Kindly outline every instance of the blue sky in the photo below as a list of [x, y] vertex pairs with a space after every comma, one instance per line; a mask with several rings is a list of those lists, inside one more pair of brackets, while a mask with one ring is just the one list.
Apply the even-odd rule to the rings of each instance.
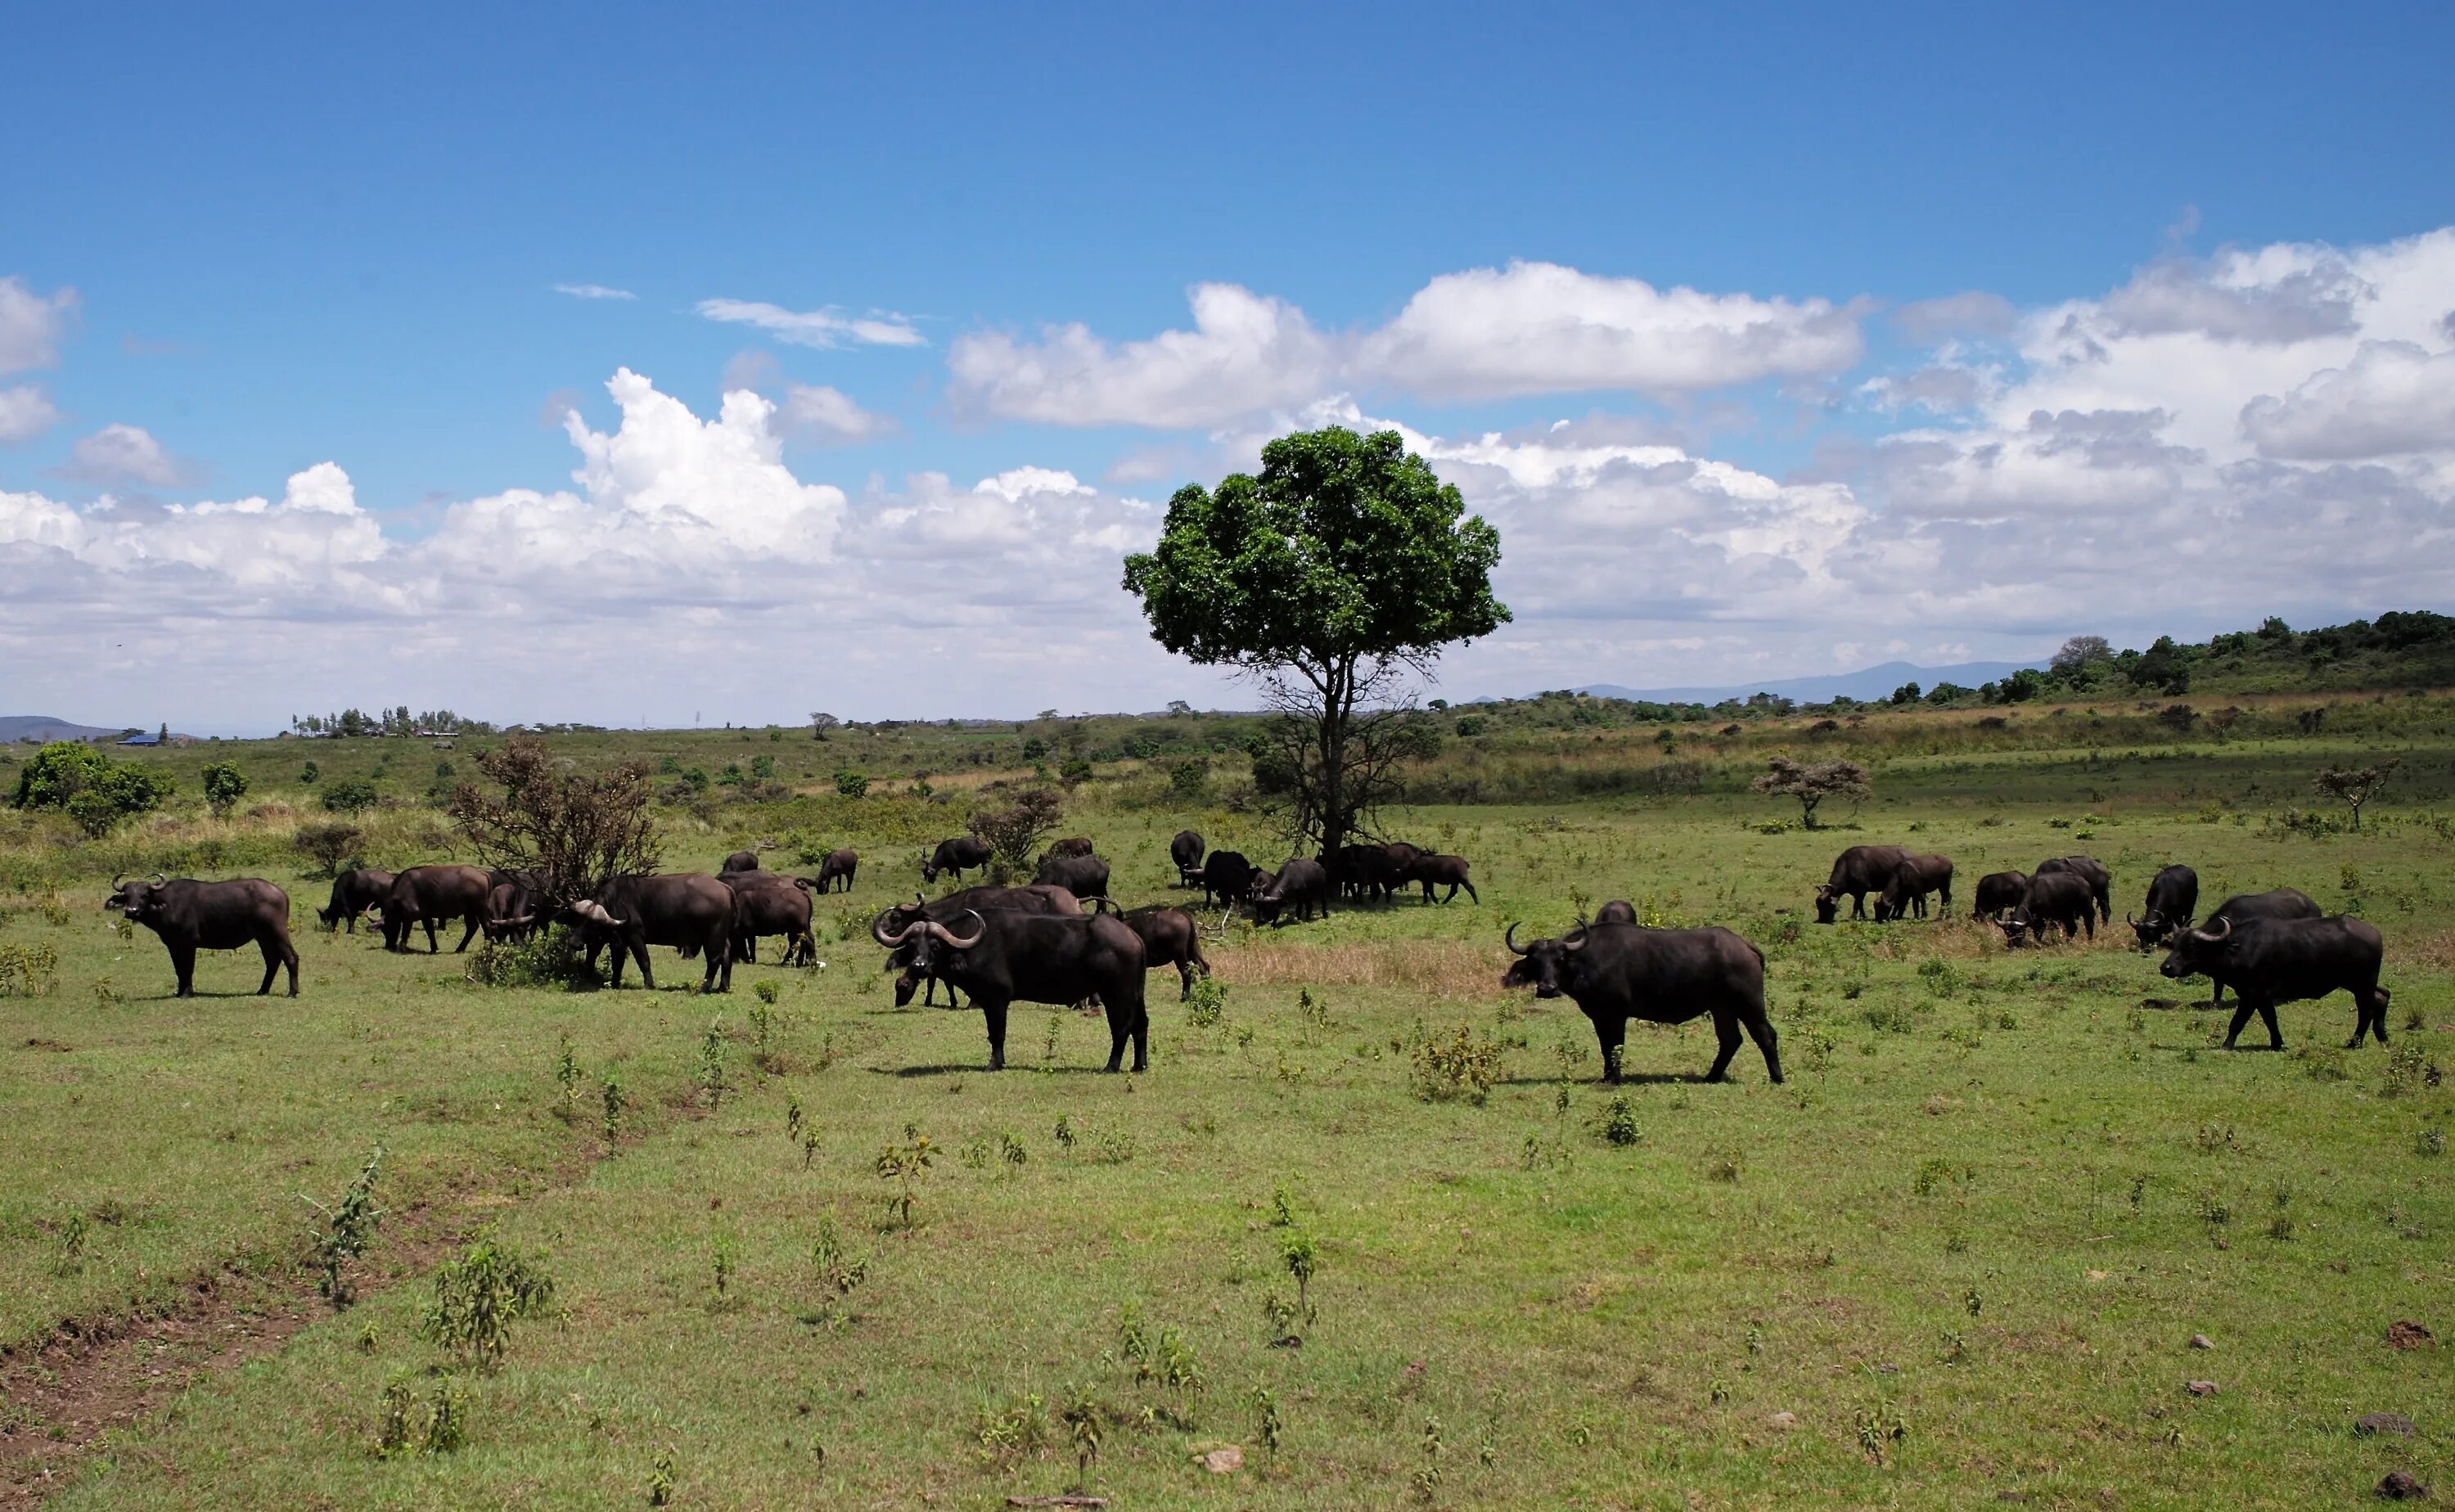
[[[1465, 693], [1592, 680], [1654, 685], [1830, 670], [1835, 661], [2027, 653], [2066, 632], [2222, 629], [2270, 613], [2369, 614], [2430, 593], [2397, 565], [2343, 557], [2331, 582], [2143, 597], [2123, 580], [2057, 616], [2092, 567], [1971, 555], [1980, 538], [2094, 517], [2102, 577], [2150, 498], [2219, 513], [2337, 509], [2428, 534], [2446, 526], [2449, 435], [2438, 430], [2447, 255], [2455, 10], [2426, 6], [1836, 10], [1417, 7], [903, 9], [890, 14], [651, 9], [22, 12], [10, 21], [12, 112], [31, 129], [0, 174], [0, 274], [21, 292], [14, 443], [0, 446], [0, 496], [39, 500], [0, 520], [0, 571], [57, 600], [0, 622], [0, 646], [51, 667], [0, 700], [100, 719], [150, 699], [198, 729], [280, 716], [247, 672], [274, 663], [302, 701], [442, 701], [505, 716], [672, 718], [696, 701], [778, 718], [818, 698], [882, 715], [1112, 705], [1216, 685], [1131, 644], [1130, 607], [1088, 596], [1175, 484], [1246, 464], [1261, 434], [1346, 413], [1447, 445], [1472, 500], [1525, 535], [1600, 531], [1630, 555], [1601, 580], [1563, 588], [1537, 552], [1512, 553], [1520, 625], [1452, 670]], [[722, 484], [640, 429], [580, 498], [619, 521], [680, 509], [776, 568], [610, 575], [661, 615], [653, 646], [792, 619], [793, 601], [855, 601], [861, 636], [964, 655], [968, 636], [1045, 637], [1051, 660], [915, 685], [893, 655], [848, 655], [806, 693], [720, 675], [702, 696], [629, 687], [639, 675], [571, 584], [505, 575], [523, 636], [585, 661], [542, 696], [435, 580], [447, 557], [413, 555], [476, 500], [574, 491], [575, 434], [627, 434], [608, 380], [625, 369], [709, 425], [735, 386], [766, 395], [781, 474]], [[1195, 353], [1190, 375], [1153, 375], [1134, 344], [1192, 328], [1190, 288], [1231, 286], [1287, 340]], [[288, 516], [380, 537], [251, 576], [247, 531]], [[772, 486], [807, 507], [793, 543], [689, 499]], [[1630, 292], [1696, 291], [1724, 344], [1701, 363], [1670, 360], [1679, 318]], [[1988, 590], [1908, 615], [1880, 608], [1926, 562], [1969, 568]], [[1524, 263], [1573, 272], [1542, 290], [1512, 279], [1403, 321], [1439, 280]], [[999, 574], [1031, 576], [1040, 596], [993, 584], [934, 619], [899, 603], [905, 588]], [[2386, 435], [2370, 453], [2278, 429], [2320, 401], [2376, 403], [2328, 433]], [[187, 631], [102, 655], [111, 612], [152, 601]], [[329, 665], [298, 646], [433, 646], [400, 675]], [[181, 667], [195, 628], [245, 622], [228, 667]], [[325, 463], [346, 474], [347, 507], [294, 506], [290, 481]], [[1025, 469], [1001, 521], [961, 521], [977, 481]], [[1590, 362], [1553, 338], [1593, 311], [1618, 355]], [[1529, 458], [1557, 420], [1613, 456]], [[919, 521], [943, 525], [860, 561], [841, 545]], [[752, 306], [825, 318], [786, 332], [708, 312]], [[2055, 475], [1988, 473], [1992, 431]], [[175, 504], [178, 551], [119, 538]], [[2056, 348], [2074, 304], [2110, 359]], [[2239, 324], [2279, 299], [2322, 310], [2297, 326]], [[1938, 373], [1922, 407], [1870, 384]], [[2084, 417], [2055, 442], [2021, 405]], [[1488, 431], [1518, 438], [1509, 457], [1457, 451]], [[1899, 317], [1973, 292], [1992, 302]]]

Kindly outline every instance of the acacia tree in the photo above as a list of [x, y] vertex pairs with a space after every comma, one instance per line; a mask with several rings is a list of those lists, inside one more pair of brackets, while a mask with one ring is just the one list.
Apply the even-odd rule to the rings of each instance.
[[1860, 763], [1839, 758], [1805, 765], [1782, 754], [1770, 757], [1770, 771], [1753, 780], [1753, 789], [1761, 794], [1794, 796], [1802, 803], [1802, 824], [1811, 830], [1816, 827], [1816, 809], [1828, 796], [1866, 797], [1872, 791], [1868, 771]]
[[597, 775], [582, 774], [571, 760], [555, 757], [542, 740], [513, 736], [498, 749], [478, 753], [474, 759], [494, 789], [462, 782], [447, 808], [479, 857], [489, 867], [540, 872], [553, 901], [565, 905], [586, 895], [604, 877], [653, 871], [659, 859], [650, 810], [650, 771], [645, 761], [628, 761]]
[[1333, 852], [1390, 788], [1392, 768], [1426, 740], [1410, 704], [1396, 696], [1409, 675], [1427, 675], [1444, 646], [1489, 635], [1512, 615], [1492, 595], [1488, 577], [1499, 558], [1499, 534], [1391, 431], [1364, 435], [1336, 427], [1280, 437], [1265, 447], [1259, 474], [1232, 474], [1211, 491], [1190, 484], [1173, 495], [1157, 548], [1126, 558], [1124, 587], [1141, 599], [1155, 640], [1197, 664], [1227, 667], [1256, 680], [1279, 716], [1268, 739], [1292, 802], [1291, 828]]
[[2316, 789], [2346, 804], [2350, 810], [2352, 829], [2359, 831], [2361, 810], [2378, 792], [2400, 764], [2400, 760], [2391, 759], [2376, 766], [2346, 768], [2330, 765], [2314, 776], [2313, 784]]

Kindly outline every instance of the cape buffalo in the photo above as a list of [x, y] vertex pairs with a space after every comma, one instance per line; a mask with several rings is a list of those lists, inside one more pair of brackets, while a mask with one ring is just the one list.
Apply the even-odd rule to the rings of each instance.
[[1388, 849], [1382, 845], [1358, 843], [1341, 847], [1334, 856], [1325, 855], [1319, 858], [1329, 872], [1334, 885], [1342, 896], [1359, 898], [1387, 897], [1393, 888], [1393, 866]]
[[1462, 887], [1478, 905], [1479, 896], [1469, 878], [1470, 864], [1465, 857], [1440, 854], [1424, 853], [1418, 855], [1397, 878], [1401, 881], [1413, 881], [1421, 884], [1423, 899], [1427, 902], [1432, 901], [1436, 885], [1447, 884], [1448, 892], [1439, 901], [1451, 901]]
[[1284, 924], [1286, 910], [1292, 906], [1300, 921], [1310, 921], [1316, 907], [1324, 919], [1330, 916], [1329, 875], [1319, 862], [1302, 857], [1290, 857], [1276, 874], [1257, 872], [1249, 881], [1247, 896], [1254, 923]]
[[2027, 874], [2015, 871], [1989, 874], [1981, 877], [1977, 885], [1972, 915], [1998, 923], [2005, 912], [2018, 906], [2025, 896], [2030, 878]]
[[787, 946], [780, 963], [786, 966], [815, 961], [815, 944], [811, 930], [813, 904], [805, 880], [775, 873], [751, 871], [723, 873], [719, 879], [734, 890], [733, 956], [738, 961], [756, 962], [756, 939], [762, 936], [782, 936]]
[[961, 987], [984, 1012], [990, 1047], [990, 1070], [1002, 1070], [1008, 1008], [1016, 999], [1067, 1006], [1096, 997], [1104, 1006], [1113, 1040], [1106, 1070], [1120, 1071], [1128, 1040], [1133, 1045], [1135, 1072], [1146, 1070], [1148, 1020], [1145, 1003], [1145, 955], [1141, 938], [1120, 919], [1106, 915], [1058, 917], [995, 910], [984, 913], [968, 911], [951, 926], [924, 916], [889, 932], [885, 914], [873, 923], [873, 937], [892, 952], [910, 944], [914, 968]]
[[761, 867], [757, 851], [744, 849], [731, 853], [723, 861], [721, 871], [728, 873], [758, 871]]
[[1206, 849], [1204, 837], [1195, 831], [1182, 830], [1172, 837], [1169, 848], [1171, 859], [1177, 870], [1180, 886], [1188, 887], [1200, 885], [1200, 870]]
[[1035, 873], [1035, 885], [1051, 885], [1064, 888], [1082, 899], [1106, 895], [1111, 870], [1106, 861], [1090, 856], [1060, 856], [1052, 854], [1043, 857]]
[[1215, 901], [1229, 907], [1245, 898], [1256, 870], [1242, 854], [1232, 851], [1213, 851], [1205, 859], [1202, 879], [1206, 904]]
[[2066, 940], [2075, 937], [2084, 927], [2093, 941], [2097, 919], [2087, 879], [2074, 872], [2043, 872], [2031, 877], [2021, 902], [2000, 922], [2008, 943], [2017, 946], [2025, 935], [2042, 943], [2048, 926], [2060, 923]]
[[383, 909], [387, 949], [406, 953], [413, 925], [422, 923], [433, 954], [438, 953], [437, 925], [457, 919], [465, 922], [464, 934], [455, 953], [464, 952], [481, 928], [494, 880], [486, 870], [473, 866], [445, 864], [412, 867], [397, 874]]
[[841, 890], [848, 894], [853, 888], [859, 859], [858, 853], [847, 846], [831, 851], [822, 858], [814, 885], [816, 891], [822, 895], [838, 890], [836, 884], [841, 883]]
[[2085, 855], [2074, 855], [2039, 862], [2035, 875], [2049, 875], [2060, 872], [2068, 872], [2082, 877], [2090, 891], [2100, 920], [2111, 923], [2110, 873], [2103, 864]]
[[1180, 1001], [1189, 998], [1191, 984], [1197, 975], [1209, 976], [1210, 968], [1201, 950], [1199, 927], [1191, 915], [1185, 910], [1166, 905], [1152, 905], [1122, 914], [1121, 918], [1144, 943], [1147, 971], [1174, 965], [1181, 978]]
[[2360, 1048], [2366, 1033], [2386, 1043], [2385, 1017], [2390, 994], [2378, 984], [2384, 942], [2376, 927], [2358, 917], [2234, 919], [2219, 915], [2206, 929], [2182, 929], [2174, 934], [2161, 974], [2175, 980], [2198, 974], [2220, 976], [2234, 987], [2239, 1000], [2223, 1044], [2229, 1050], [2255, 1011], [2270, 1033], [2272, 1050], [2284, 1048], [2275, 1008], [2280, 1002], [2320, 999], [2340, 989], [2352, 994], [2357, 1011], [2356, 1027], [2345, 1048]]
[[717, 878], [704, 874], [624, 875], [602, 882], [593, 897], [575, 903], [573, 910], [583, 921], [588, 962], [593, 971], [599, 952], [609, 943], [613, 948], [612, 985], [619, 989], [626, 955], [636, 959], [645, 987], [655, 987], [647, 946], [694, 947], [706, 960], [701, 991], [730, 990], [735, 892]]
[[2165, 942], [2172, 934], [2191, 926], [2196, 910], [2199, 888], [2196, 872], [2188, 866], [2177, 864], [2161, 868], [2151, 880], [2146, 894], [2144, 917], [2126, 917], [2126, 923], [2133, 927], [2139, 947], [2143, 954]]
[[941, 841], [932, 854], [924, 857], [922, 869], [924, 882], [934, 882], [942, 872], [950, 875], [960, 881], [964, 871], [984, 868], [995, 852], [987, 842], [972, 837], [957, 837]]
[[[2208, 917], [2208, 927], [2214, 928], [2220, 920], [2230, 920], [2239, 925], [2256, 919], [2315, 919], [2322, 917], [2322, 910], [2310, 897], [2297, 890], [2285, 888], [2260, 894], [2239, 895], [2225, 899]], [[2221, 967], [2208, 973], [2213, 984], [2210, 1006], [2222, 1004], [2227, 979]]]
[[1869, 892], [1881, 893], [1897, 868], [1910, 854], [1900, 846], [1853, 846], [1842, 852], [1834, 864], [1828, 882], [1818, 889], [1816, 899], [1818, 923], [1836, 923], [1839, 897], [1849, 896], [1853, 905], [1852, 918], [1865, 918], [1864, 897]]
[[330, 903], [316, 915], [328, 930], [336, 930], [346, 923], [348, 932], [354, 935], [358, 917], [370, 909], [380, 909], [389, 895], [394, 879], [391, 872], [362, 868], [355, 868], [335, 876]]
[[[966, 912], [1003, 910], [1075, 917], [1083, 913], [1079, 900], [1068, 891], [1051, 884], [1021, 887], [976, 886], [952, 893], [932, 902], [916, 893], [914, 903], [892, 905], [878, 917], [890, 931], [900, 931], [918, 918], [932, 917], [943, 923], [961, 918]], [[913, 962], [913, 949], [905, 945], [890, 955], [887, 965], [900, 971], [894, 989], [897, 1007], [907, 1005], [916, 985], [923, 986], [924, 1006], [934, 1005], [934, 990], [942, 978], [923, 973]], [[962, 1006], [952, 983], [948, 983], [950, 1006]]]
[[1719, 1049], [1706, 1079], [1722, 1081], [1741, 1042], [1742, 1027], [1761, 1050], [1771, 1081], [1782, 1082], [1776, 1035], [1764, 1011], [1764, 958], [1748, 940], [1725, 928], [1658, 929], [1617, 923], [1574, 926], [1565, 937], [1515, 946], [1513, 923], [1503, 939], [1517, 959], [1501, 979], [1503, 987], [1533, 987], [1539, 998], [1570, 997], [1592, 1020], [1601, 1048], [1605, 1081], [1619, 1082], [1626, 1026], [1631, 1018], [1675, 1025], [1711, 1013]]
[[155, 933], [172, 957], [179, 998], [193, 997], [195, 958], [198, 949], [233, 950], [254, 942], [261, 951], [266, 968], [256, 995], [268, 995], [279, 968], [287, 965], [290, 997], [298, 997], [298, 957], [289, 937], [290, 899], [284, 890], [266, 880], [248, 878], [213, 882], [167, 878], [157, 873], [152, 881], [125, 882], [115, 876], [105, 907]]
[[1927, 916], [1929, 894], [1940, 894], [1938, 915], [1948, 915], [1951, 903], [1951, 883], [1955, 866], [1949, 858], [1938, 855], [1907, 855], [1888, 879], [1877, 905], [1877, 920], [1904, 917], [1913, 913], [1921, 918]]
[[1638, 921], [1636, 910], [1631, 902], [1623, 899], [1616, 899], [1606, 902], [1597, 912], [1593, 921], [1596, 924], [1633, 924]]
[[517, 943], [526, 939], [537, 924], [540, 900], [519, 882], [506, 881], [497, 883], [490, 889], [480, 926], [489, 943]]
[[1088, 837], [1077, 837], [1061, 838], [1050, 844], [1045, 855], [1051, 857], [1087, 857], [1095, 854], [1093, 843]]

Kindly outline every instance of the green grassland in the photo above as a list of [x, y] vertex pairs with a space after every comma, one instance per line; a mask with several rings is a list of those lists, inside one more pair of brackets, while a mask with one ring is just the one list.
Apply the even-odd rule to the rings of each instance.
[[[1495, 707], [1417, 775], [1433, 801], [1387, 816], [1390, 832], [1471, 857], [1482, 904], [1400, 902], [1209, 945], [1228, 995], [1207, 1024], [1155, 974], [1150, 1073], [1107, 1078], [1100, 1019], [1017, 1006], [1006, 1073], [990, 1075], [978, 1014], [893, 1005], [866, 919], [919, 882], [914, 849], [959, 827], [980, 783], [1023, 771], [1023, 741], [1093, 761], [1064, 829], [1095, 837], [1127, 902], [1173, 897], [1165, 839], [1180, 824], [1275, 859], [1232, 716], [984, 726], [558, 736], [585, 764], [639, 756], [714, 773], [774, 754], [776, 793], [714, 785], [663, 805], [668, 865], [705, 867], [739, 843], [863, 849], [859, 890], [820, 907], [822, 969], [743, 966], [725, 998], [660, 950], [659, 990], [572, 994], [473, 985], [467, 962], [313, 930], [322, 886], [287, 844], [322, 782], [372, 780], [391, 802], [359, 817], [370, 860], [441, 859], [454, 840], [421, 794], [480, 739], [226, 743], [163, 752], [183, 797], [97, 842], [42, 816], [0, 816], [0, 941], [57, 958], [40, 990], [0, 997], [0, 1343], [22, 1353], [67, 1324], [178, 1306], [194, 1278], [235, 1270], [305, 1292], [309, 1225], [380, 1142], [378, 1260], [408, 1233], [492, 1229], [553, 1274], [556, 1316], [517, 1324], [499, 1370], [458, 1369], [418, 1332], [424, 1273], [368, 1296], [63, 1466], [62, 1507], [647, 1505], [661, 1460], [678, 1507], [988, 1505], [1086, 1486], [1120, 1507], [1885, 1505], [2352, 1506], [2391, 1468], [2455, 1490], [2450, 1351], [2386, 1347], [2388, 1324], [2417, 1319], [2455, 1341], [2447, 1065], [2455, 1059], [2455, 701], [2394, 696], [2248, 697], [2036, 708], [1879, 713], [1820, 732], [1807, 716], [1660, 724], [1568, 698]], [[2197, 866], [2204, 897], [2289, 884], [2384, 931], [2394, 1045], [2347, 1052], [2348, 999], [2286, 1007], [2287, 1055], [2218, 1052], [2203, 982], [2164, 982], [2119, 918], [2167, 860]], [[1743, 1048], [1731, 1084], [1704, 1085], [1711, 1028], [1632, 1029], [1625, 1088], [1600, 1086], [1593, 1034], [1573, 1006], [1499, 991], [1507, 921], [1548, 933], [1616, 896], [1668, 923], [1727, 922], [1763, 947], [1788, 1084]], [[1839, 845], [1899, 840], [1956, 857], [1961, 908], [1980, 873], [2084, 849], [2114, 867], [2119, 917], [2096, 941], [2013, 953], [1965, 920], [1816, 928], [1806, 901]], [[272, 876], [296, 898], [304, 995], [255, 998], [254, 954], [207, 957], [197, 999], [175, 1001], [160, 946], [97, 911], [110, 872], [153, 868]], [[1774, 749], [1868, 760], [1877, 796], [1815, 832], [1744, 784]], [[375, 1456], [387, 1384], [466, 1401], [467, 1441], [451, 1453]], [[2355, 835], [2309, 789], [2318, 766], [2389, 756], [2404, 765]], [[196, 771], [228, 757], [254, 785], [232, 817], [200, 813]], [[899, 1220], [880, 1155], [925, 1137], [933, 1158]], [[812, 1258], [822, 1228], [866, 1268], [847, 1293]], [[1479, 1098], [1436, 1074], [1460, 1038], [1492, 1078]], [[598, 1089], [613, 1074], [630, 1095], [617, 1147], [603, 1139]], [[1291, 1235], [1318, 1254], [1304, 1317], [1286, 1258]], [[2411, 1416], [2418, 1439], [2353, 1432], [2376, 1409]], [[751, 1019], [761, 980], [778, 987], [763, 1056]], [[556, 1066], [565, 1039], [581, 1075], [568, 1121]], [[1100, 1425], [1086, 1473], [1064, 1417]], [[1240, 1445], [1244, 1468], [1214, 1476], [1195, 1455]], [[835, 792], [839, 770], [872, 776], [868, 796]], [[712, 1025], [725, 1093], [703, 1088]]]

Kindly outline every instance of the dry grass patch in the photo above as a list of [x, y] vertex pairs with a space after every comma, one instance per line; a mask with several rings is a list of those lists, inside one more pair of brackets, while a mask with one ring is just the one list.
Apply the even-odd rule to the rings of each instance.
[[1414, 989], [1437, 998], [1487, 998], [1499, 994], [1499, 979], [1510, 962], [1506, 952], [1497, 946], [1429, 941], [1322, 944], [1262, 941], [1212, 954], [1217, 976], [1232, 985], [1348, 986]]

